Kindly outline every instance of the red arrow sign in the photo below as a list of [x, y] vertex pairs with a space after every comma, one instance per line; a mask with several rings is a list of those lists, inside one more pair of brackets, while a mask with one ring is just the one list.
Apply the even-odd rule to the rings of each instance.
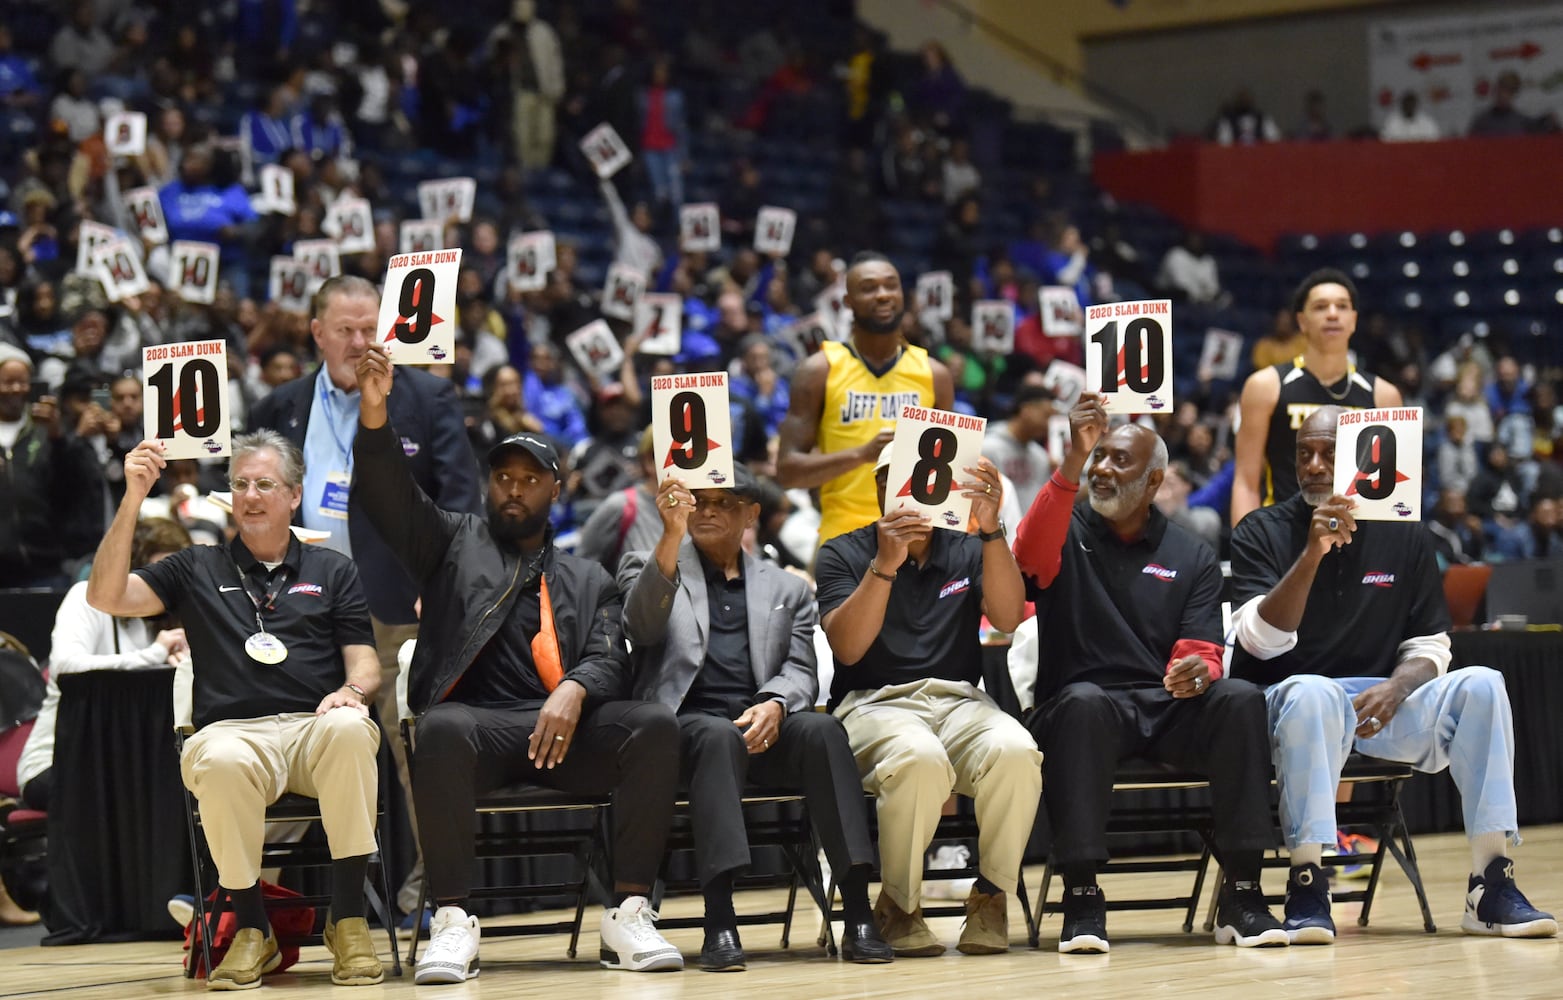
[[1529, 60], [1540, 54], [1543, 50], [1536, 43], [1527, 40], [1521, 44], [1511, 48], [1490, 50], [1489, 55], [1492, 60], [1515, 59]]
[[1425, 72], [1433, 66], [1458, 65], [1463, 61], [1463, 57], [1458, 53], [1451, 53], [1433, 54], [1423, 51], [1410, 60], [1410, 64], [1419, 71]]

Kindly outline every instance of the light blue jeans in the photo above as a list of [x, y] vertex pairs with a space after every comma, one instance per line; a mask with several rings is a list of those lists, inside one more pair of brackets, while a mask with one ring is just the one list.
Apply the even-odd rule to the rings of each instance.
[[1502, 675], [1487, 667], [1465, 667], [1430, 681], [1411, 693], [1382, 731], [1369, 738], [1355, 738], [1357, 719], [1352, 698], [1383, 680], [1379, 677], [1331, 678], [1315, 675], [1295, 675], [1265, 690], [1280, 798], [1280, 821], [1288, 849], [1301, 844], [1334, 844], [1336, 839], [1335, 793], [1344, 762], [1353, 748], [1367, 756], [1409, 764], [1429, 774], [1448, 768], [1461, 797], [1467, 836], [1500, 831], [1519, 844], [1513, 777], [1514, 744], [1512, 714]]

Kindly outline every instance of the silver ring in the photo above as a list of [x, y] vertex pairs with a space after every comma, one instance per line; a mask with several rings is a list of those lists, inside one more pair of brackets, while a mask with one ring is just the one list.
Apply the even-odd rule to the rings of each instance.
[[553, 739], [557, 742], [565, 742], [565, 737], [561, 735], [555, 735]]
[[770, 744], [768, 739], [762, 739], [762, 745], [768, 748]]
[[1382, 729], [1382, 723], [1375, 717], [1369, 717], [1364, 720], [1366, 724], [1370, 724], [1374, 731], [1376, 732]]
[[1327, 526], [1330, 531], [1336, 531], [1339, 527], [1339, 519], [1332, 517], [1327, 521]]
[[1201, 691], [1203, 688], [1205, 683], [1203, 678], [1199, 677], [1194, 677], [1194, 687], [1196, 692]]

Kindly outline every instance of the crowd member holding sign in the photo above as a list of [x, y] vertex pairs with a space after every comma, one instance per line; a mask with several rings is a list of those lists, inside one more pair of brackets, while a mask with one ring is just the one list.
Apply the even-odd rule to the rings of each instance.
[[1338, 270], [1325, 268], [1306, 276], [1293, 296], [1292, 310], [1306, 345], [1299, 357], [1252, 373], [1243, 384], [1235, 448], [1235, 468], [1230, 521], [1235, 527], [1251, 510], [1283, 501], [1294, 495], [1298, 488], [1293, 446], [1296, 432], [1308, 415], [1326, 404], [1358, 409], [1398, 406], [1402, 401], [1399, 389], [1382, 379], [1358, 370], [1349, 358], [1349, 345], [1357, 323], [1358, 292], [1350, 278]]
[[848, 961], [886, 963], [894, 956], [873, 923], [866, 890], [873, 865], [873, 847], [858, 770], [840, 721], [813, 710], [819, 685], [813, 639], [818, 610], [805, 581], [744, 551], [743, 538], [760, 513], [758, 483], [746, 467], [736, 463], [730, 489], [689, 488], [677, 476], [664, 479], [654, 499], [662, 530], [654, 550], [627, 553], [619, 567], [618, 582], [625, 596], [624, 627], [638, 657], [634, 694], [677, 711], [681, 734], [682, 778], [689, 788], [697, 861], [705, 904], [705, 938], [699, 961], [706, 971], [739, 971], [746, 965], [733, 908], [733, 877], [750, 863], [741, 800], [746, 784], [803, 789], [809, 814], [842, 890], [847, 922], [841, 949]]
[[[361, 571], [382, 671], [378, 706], [404, 786], [410, 790], [402, 745], [396, 733], [395, 681], [398, 649], [417, 634], [417, 586], [361, 509], [348, 503], [354, 467], [352, 447], [358, 426], [358, 361], [375, 341], [380, 295], [370, 282], [354, 275], [329, 278], [315, 295], [310, 329], [323, 362], [312, 372], [278, 387], [256, 404], [250, 416], [251, 428], [276, 430], [302, 451], [305, 462], [303, 500], [293, 514], [296, 524], [329, 534], [322, 544], [351, 557]], [[476, 470], [453, 384], [422, 370], [404, 366], [389, 406], [410, 471], [419, 488], [444, 510], [471, 514], [480, 509]], [[397, 897], [403, 912], [416, 908], [419, 888], [415, 871]]]
[[600, 960], [605, 967], [644, 971], [682, 968], [682, 956], [658, 934], [649, 900], [671, 824], [677, 777], [678, 728], [671, 709], [629, 700], [628, 658], [622, 639], [620, 598], [612, 579], [600, 566], [556, 550], [548, 517], [561, 489], [558, 454], [550, 444], [528, 432], [510, 436], [489, 450], [488, 516], [444, 511], [417, 485], [386, 404], [395, 394], [390, 360], [378, 345], [370, 345], [357, 363], [361, 423], [353, 446], [358, 468], [352, 498], [421, 587], [424, 625], [412, 659], [407, 689], [409, 707], [419, 715], [412, 781], [430, 896], [437, 904], [428, 949], [417, 964], [417, 983], [460, 983], [478, 975], [479, 921], [466, 910], [473, 865], [476, 795], [520, 780], [581, 794], [614, 794], [613, 905], [602, 918]]
[[794, 372], [788, 414], [780, 426], [777, 478], [784, 487], [819, 488], [821, 517], [820, 542], [876, 522], [881, 508], [876, 504], [872, 464], [891, 440], [902, 406], [909, 404], [948, 410], [953, 406], [954, 386], [949, 370], [920, 347], [907, 343], [900, 332], [906, 306], [899, 272], [886, 256], [868, 250], [855, 256], [846, 276], [847, 304], [853, 316], [851, 335], [845, 343], [827, 341]]
[[[1059, 952], [1107, 952], [1106, 901], [1097, 882], [1098, 869], [1108, 858], [1106, 831], [1115, 768], [1122, 759], [1139, 756], [1200, 771], [1210, 778], [1215, 842], [1226, 877], [1219, 893], [1216, 941], [1245, 947], [1285, 945], [1288, 938], [1267, 910], [1259, 883], [1263, 851], [1273, 846], [1268, 809], [1268, 775], [1264, 699], [1252, 683], [1222, 679], [1221, 574], [1215, 554], [1204, 542], [1166, 519], [1152, 504], [1168, 465], [1165, 445], [1154, 432], [1133, 423], [1109, 431], [1104, 394], [1084, 392], [1070, 412], [1070, 449], [1017, 530], [1016, 554], [1036, 603], [1042, 655], [1037, 667], [1036, 710], [1027, 721], [1047, 760], [1046, 800], [1054, 834], [1053, 860], [1066, 881]], [[1083, 470], [1089, 481], [1088, 505], [1074, 504]]]
[[1449, 617], [1431, 537], [1420, 524], [1367, 521], [1354, 516], [1358, 503], [1336, 492], [1336, 439], [1342, 408], [1327, 405], [1308, 416], [1295, 438], [1295, 463], [1302, 492], [1243, 520], [1232, 533], [1235, 640], [1234, 674], [1266, 686], [1283, 834], [1293, 862], [1287, 886], [1286, 928], [1296, 943], [1329, 944], [1335, 939], [1326, 875], [1320, 867], [1324, 846], [1336, 842], [1335, 792], [1343, 765], [1351, 750], [1436, 773], [1447, 767], [1461, 796], [1472, 863], [1461, 929], [1469, 934], [1520, 937], [1555, 937], [1557, 921], [1531, 906], [1516, 885], [1507, 845], [1519, 843], [1513, 776], [1513, 717], [1501, 673], [1481, 666], [1450, 671]]
[[379, 732], [366, 707], [379, 683], [367, 610], [352, 561], [325, 547], [301, 544], [290, 532], [290, 519], [303, 498], [301, 455], [279, 434], [263, 431], [234, 438], [230, 471], [237, 536], [227, 545], [191, 546], [131, 572], [130, 559], [139, 508], [166, 462], [161, 441], [145, 440], [125, 459], [126, 494], [96, 554], [86, 597], [96, 610], [121, 617], [147, 618], [169, 611], [183, 622], [194, 666], [193, 719], [197, 732], [183, 745], [182, 778], [197, 800], [221, 886], [229, 894], [239, 929], [224, 959], [207, 977], [212, 989], [249, 989], [280, 962], [279, 946], [267, 919], [259, 883], [266, 806], [288, 791], [318, 799], [333, 863], [331, 906], [323, 934], [333, 958], [331, 977], [337, 985], [369, 985], [384, 978], [364, 915], [365, 874], [375, 841]]
[[1041, 790], [1040, 756], [1030, 735], [976, 686], [980, 678], [979, 623], [984, 614], [1000, 632], [1017, 629], [1024, 613], [1024, 586], [998, 515], [1003, 493], [997, 469], [972, 451], [977, 467], [945, 470], [969, 478], [955, 487], [969, 500], [980, 534], [940, 529], [918, 508], [890, 510], [889, 483], [892, 445], [885, 445], [874, 470], [878, 502], [887, 512], [877, 521], [828, 540], [819, 552], [816, 575], [822, 624], [836, 659], [829, 704], [845, 726], [866, 790], [877, 797], [882, 890], [873, 912], [880, 931], [899, 957], [942, 955], [944, 947], [923, 920], [921, 903], [924, 856], [951, 791], [973, 797], [979, 830], [980, 873], [966, 901], [966, 919], [957, 948], [965, 954], [994, 954], [1008, 949], [1007, 896], [1013, 892]]

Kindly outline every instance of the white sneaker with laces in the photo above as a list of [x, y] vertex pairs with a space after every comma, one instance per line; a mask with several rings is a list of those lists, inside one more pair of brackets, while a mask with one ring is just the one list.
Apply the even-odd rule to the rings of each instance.
[[478, 977], [480, 969], [478, 955], [480, 935], [479, 921], [458, 907], [442, 906], [435, 913], [431, 922], [429, 943], [416, 967], [415, 985], [460, 983]]
[[[941, 899], [961, 901], [968, 897], [975, 882], [974, 877], [953, 879], [926, 879], [923, 884], [922, 893], [923, 898]], [[970, 851], [965, 845], [945, 845], [936, 849], [927, 866], [930, 871], [967, 869], [970, 865]]]
[[630, 896], [618, 907], [605, 910], [600, 927], [600, 963], [607, 968], [642, 972], [682, 970], [684, 963], [681, 953], [656, 930], [655, 921], [660, 918], [645, 896]]

